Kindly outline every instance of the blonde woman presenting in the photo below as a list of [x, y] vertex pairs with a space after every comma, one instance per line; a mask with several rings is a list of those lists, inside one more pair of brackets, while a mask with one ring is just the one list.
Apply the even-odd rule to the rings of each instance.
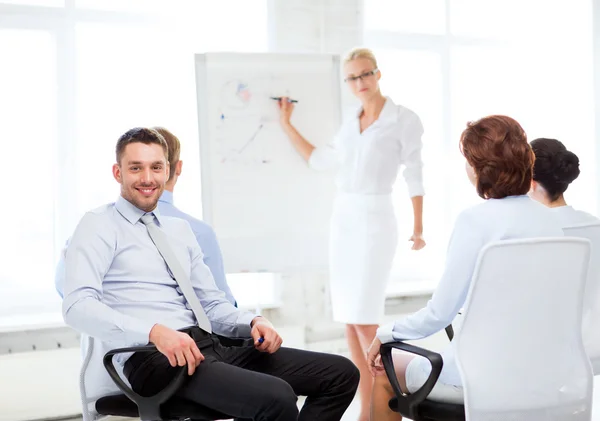
[[384, 313], [385, 292], [398, 240], [398, 230], [391, 197], [393, 186], [400, 168], [404, 166], [403, 174], [412, 202], [414, 215], [413, 220], [412, 248], [417, 251], [424, 247], [422, 215], [424, 193], [421, 156], [423, 127], [417, 114], [382, 95], [379, 86], [381, 74], [373, 53], [367, 49], [354, 49], [345, 59], [343, 69], [346, 84], [361, 103], [355, 114], [345, 121], [331, 144], [316, 148], [297, 131], [290, 121], [295, 104], [284, 97], [279, 102], [281, 125], [299, 154], [317, 171], [337, 167], [337, 192], [331, 221], [330, 244], [330, 287], [334, 320], [346, 324], [347, 337], [352, 359], [362, 373], [359, 388], [362, 404], [360, 421], [369, 420], [369, 405], [373, 381], [367, 366], [365, 351], [375, 336]]

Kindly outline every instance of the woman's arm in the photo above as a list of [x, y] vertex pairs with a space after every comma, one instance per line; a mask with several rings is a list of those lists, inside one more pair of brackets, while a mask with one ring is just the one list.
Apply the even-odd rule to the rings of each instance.
[[337, 150], [337, 136], [329, 143], [320, 147], [316, 147], [304, 138], [291, 123], [290, 120], [294, 107], [293, 103], [289, 102], [284, 96], [278, 103], [280, 111], [280, 121], [282, 128], [299, 154], [306, 160], [310, 168], [320, 171], [325, 171], [335, 168], [339, 163], [339, 156]]
[[423, 237], [423, 196], [414, 196], [411, 198], [413, 209], [413, 234], [410, 239], [413, 243], [412, 250], [419, 250], [423, 248], [426, 244]]
[[407, 317], [394, 323], [382, 326], [378, 330], [377, 337], [384, 343], [396, 340], [414, 340], [424, 338], [443, 329], [450, 324], [464, 303], [468, 292], [473, 273], [479, 253], [485, 242], [485, 227], [479, 226], [469, 212], [463, 212], [457, 219], [448, 248], [444, 273], [431, 299], [426, 307]]
[[308, 162], [315, 148], [316, 147], [305, 139], [290, 122], [291, 117], [294, 107], [293, 103], [289, 102], [287, 97], [282, 97], [278, 102], [280, 113], [280, 122], [284, 131], [299, 154]]

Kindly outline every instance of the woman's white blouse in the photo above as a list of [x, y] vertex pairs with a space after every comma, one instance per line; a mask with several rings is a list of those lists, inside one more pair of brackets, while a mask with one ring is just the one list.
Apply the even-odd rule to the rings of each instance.
[[410, 197], [424, 195], [422, 168], [423, 164], [421, 158], [423, 126], [417, 114], [403, 106], [394, 104], [392, 100], [386, 97], [386, 101], [378, 119], [361, 134], [359, 118], [362, 111], [362, 106], [355, 115], [345, 121], [332, 142], [313, 151], [309, 159], [309, 166], [320, 171], [338, 167], [337, 184], [338, 190], [346, 193], [369, 194], [390, 194], [398, 175], [399, 167], [404, 166], [403, 175], [408, 187]]

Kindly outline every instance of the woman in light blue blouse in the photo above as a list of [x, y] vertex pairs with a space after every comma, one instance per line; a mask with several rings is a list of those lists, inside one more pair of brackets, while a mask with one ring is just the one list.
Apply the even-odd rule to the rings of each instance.
[[[377, 421], [398, 420], [402, 417], [389, 409], [388, 402], [394, 395], [379, 358], [379, 349], [382, 343], [404, 340], [414, 340], [424, 338], [444, 329], [454, 318], [464, 305], [479, 252], [488, 243], [500, 240], [563, 235], [550, 209], [533, 200], [527, 195], [531, 186], [534, 156], [525, 134], [518, 122], [507, 116], [490, 116], [469, 124], [463, 132], [460, 141], [461, 150], [466, 159], [467, 175], [476, 188], [477, 192], [485, 201], [462, 212], [457, 218], [449, 244], [444, 272], [436, 290], [425, 308], [403, 319], [379, 328], [376, 337], [368, 351], [368, 361], [375, 379], [371, 409], [371, 419]], [[450, 403], [463, 403], [463, 396], [461, 380], [454, 358], [454, 344], [452, 343], [441, 354], [444, 362], [442, 372], [428, 399]], [[430, 372], [430, 365], [426, 359], [407, 353], [394, 354], [394, 364], [400, 384], [405, 393], [413, 393], [423, 385]]]

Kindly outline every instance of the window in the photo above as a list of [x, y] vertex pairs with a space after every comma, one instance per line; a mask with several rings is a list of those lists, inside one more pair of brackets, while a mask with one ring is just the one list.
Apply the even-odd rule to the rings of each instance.
[[445, 0], [422, 0], [418, 1], [406, 0], [367, 0], [365, 3], [365, 27], [367, 31], [374, 30], [392, 31], [399, 32], [429, 34], [444, 34], [446, 30], [446, 25]]
[[0, 218], [3, 222], [0, 251], [4, 263], [0, 271], [0, 308], [6, 308], [7, 303], [2, 302], [5, 297], [12, 297], [12, 291], [20, 291], [21, 295], [33, 299], [41, 293], [46, 293], [52, 289], [52, 283], [40, 282], [52, 276], [54, 269], [54, 257], [52, 252], [54, 244], [55, 205], [57, 166], [57, 89], [56, 39], [51, 33], [42, 30], [0, 29], [0, 55], [3, 63], [0, 67], [0, 112], [2, 116], [2, 143], [5, 180], [2, 195], [7, 201], [0, 209]]
[[[2, 193], [12, 204], [0, 208], [3, 225], [1, 255], [13, 264], [0, 267], [0, 317], [55, 312], [60, 309], [60, 302], [54, 290], [54, 270], [61, 248], [84, 212], [116, 199], [120, 190], [111, 173], [116, 139], [133, 126], [163, 125], [173, 131], [182, 140], [182, 158], [186, 163], [176, 194], [177, 205], [188, 212], [201, 217], [201, 199], [194, 62], [192, 54], [215, 50], [267, 51], [267, 0], [235, 0], [227, 2], [143, 0], [82, 0], [68, 1], [0, 0], [0, 7], [13, 8], [19, 12], [0, 22], [0, 54], [4, 58], [0, 67], [0, 112], [2, 116], [6, 174], [11, 176]], [[262, 277], [256, 282], [269, 284]]]
[[427, 166], [425, 173], [426, 203], [424, 213], [427, 247], [418, 253], [410, 250], [411, 244], [408, 240], [412, 233], [413, 210], [406, 187], [401, 174], [395, 188], [393, 200], [399, 223], [400, 234], [397, 257], [392, 273], [415, 279], [429, 279], [436, 276], [436, 268], [426, 262], [438, 259], [445, 249], [443, 244], [436, 243], [429, 233], [438, 233], [446, 227], [442, 220], [436, 219], [436, 212], [444, 206], [444, 184], [439, 182], [445, 172], [446, 152], [441, 141], [443, 137], [443, 127], [438, 123], [443, 120], [442, 104], [438, 99], [442, 97], [441, 56], [434, 52], [415, 50], [374, 49], [378, 65], [382, 69], [381, 88], [395, 103], [404, 105], [416, 112], [420, 117], [425, 129], [423, 137], [423, 159]]
[[19, 5], [28, 6], [34, 6], [55, 7], [64, 7], [64, 0], [0, 0], [0, 5], [3, 4]]
[[[365, 44], [373, 48], [381, 64], [383, 93], [420, 114], [425, 127], [423, 156], [426, 186], [425, 209], [425, 236], [429, 246], [421, 252], [410, 254], [400, 241], [392, 278], [404, 282], [415, 280], [437, 280], [443, 268], [445, 250], [454, 220], [463, 209], [481, 201], [464, 174], [464, 160], [458, 149], [459, 137], [467, 122], [492, 114], [507, 114], [521, 123], [532, 141], [535, 137], [556, 137], [580, 157], [581, 176], [567, 191], [566, 200], [576, 207], [593, 213], [597, 211], [596, 186], [596, 151], [594, 143], [592, 25], [591, 1], [571, 2], [564, 0], [550, 3], [537, 0], [522, 2], [517, 0], [499, 1], [456, 0], [419, 2], [378, 0], [365, 2]], [[412, 210], [404, 192], [405, 188], [401, 179], [396, 192], [397, 215], [402, 233], [410, 235]]]

